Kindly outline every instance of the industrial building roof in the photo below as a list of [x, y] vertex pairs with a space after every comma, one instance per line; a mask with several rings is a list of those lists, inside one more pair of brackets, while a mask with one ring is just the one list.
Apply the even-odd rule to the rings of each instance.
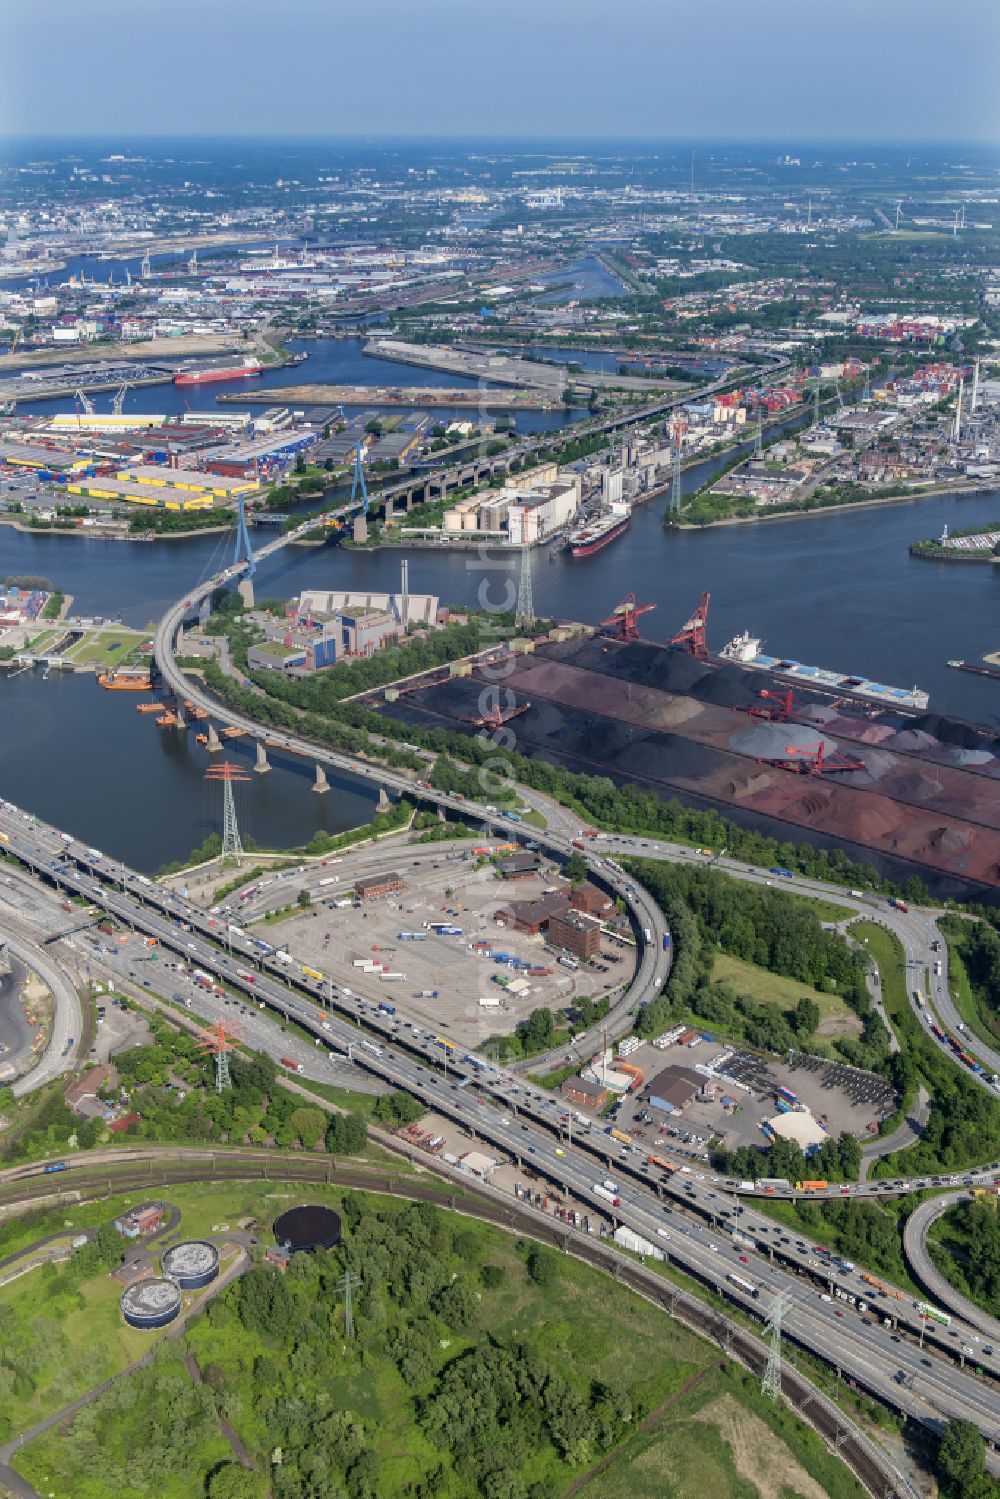
[[119, 477], [140, 482], [148, 482], [169, 487], [193, 487], [220, 492], [236, 493], [252, 491], [255, 486], [248, 480], [190, 469], [173, 468], [162, 464], [127, 464]]
[[681, 1108], [688, 1103], [701, 1086], [704, 1080], [701, 1075], [692, 1069], [674, 1064], [662, 1069], [648, 1084], [649, 1093], [665, 1100], [676, 1108]]

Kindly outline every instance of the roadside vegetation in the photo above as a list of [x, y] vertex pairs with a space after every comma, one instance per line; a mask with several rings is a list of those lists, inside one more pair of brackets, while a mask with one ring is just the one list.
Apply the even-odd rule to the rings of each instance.
[[997, 1197], [982, 1196], [961, 1201], [932, 1225], [928, 1238], [928, 1250], [936, 1266], [962, 1294], [994, 1316], [1000, 1316], [1000, 1217]]
[[[398, 1499], [555, 1499], [614, 1452], [616, 1470], [627, 1469], [641, 1424], [668, 1412], [677, 1432], [702, 1432], [711, 1452], [717, 1499], [743, 1499], [748, 1481], [736, 1433], [748, 1411], [768, 1429], [770, 1458], [786, 1473], [812, 1472], [832, 1499], [860, 1499], [860, 1487], [803, 1422], [767, 1407], [742, 1371], [722, 1363], [709, 1344], [671, 1323], [625, 1289], [573, 1260], [426, 1204], [410, 1205], [355, 1193], [325, 1194], [343, 1216], [343, 1241], [335, 1251], [295, 1256], [286, 1275], [259, 1263], [217, 1297], [175, 1346], [167, 1339], [149, 1367], [121, 1382], [80, 1414], [65, 1433], [48, 1433], [19, 1452], [16, 1465], [31, 1481], [87, 1499], [127, 1493], [131, 1499], [184, 1499], [237, 1494], [250, 1499]], [[238, 1489], [218, 1486], [233, 1458], [220, 1437], [220, 1416], [231, 1422], [257, 1466]], [[354, 1338], [345, 1327], [343, 1275], [351, 1271]], [[194, 1356], [205, 1382], [195, 1386], [185, 1372], [182, 1353]]]

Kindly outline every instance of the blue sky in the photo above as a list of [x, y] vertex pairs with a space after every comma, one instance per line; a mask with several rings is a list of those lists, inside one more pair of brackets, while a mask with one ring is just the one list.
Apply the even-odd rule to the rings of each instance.
[[991, 0], [728, 0], [402, 0], [0, 0], [6, 67], [0, 106], [0, 134], [250, 134], [656, 137], [1000, 140], [1000, 4]]

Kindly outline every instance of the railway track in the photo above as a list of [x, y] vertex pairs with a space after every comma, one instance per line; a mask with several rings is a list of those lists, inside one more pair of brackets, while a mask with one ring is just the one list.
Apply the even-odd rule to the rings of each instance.
[[[124, 1192], [188, 1184], [228, 1181], [267, 1181], [276, 1184], [319, 1184], [384, 1193], [416, 1202], [431, 1202], [507, 1231], [525, 1235], [575, 1257], [601, 1271], [718, 1346], [759, 1379], [768, 1361], [768, 1347], [751, 1330], [604, 1242], [575, 1234], [537, 1209], [507, 1199], [471, 1179], [458, 1184], [446, 1178], [439, 1183], [364, 1167], [342, 1167], [333, 1160], [302, 1160], [241, 1152], [196, 1160], [161, 1156], [152, 1150], [116, 1173], [91, 1168], [58, 1185], [50, 1177], [26, 1176], [0, 1183], [0, 1207], [71, 1194], [79, 1202]], [[790, 1405], [846, 1463], [867, 1491], [881, 1499], [919, 1499], [917, 1492], [884, 1453], [805, 1375], [785, 1361], [782, 1368], [782, 1393]]]

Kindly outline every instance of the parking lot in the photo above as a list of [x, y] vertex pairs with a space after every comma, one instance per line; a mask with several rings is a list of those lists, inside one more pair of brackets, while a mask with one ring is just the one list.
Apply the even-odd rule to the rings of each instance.
[[[330, 884], [314, 891], [313, 907], [255, 930], [277, 945], [286, 945], [296, 960], [366, 998], [393, 1004], [402, 1017], [439, 1031], [472, 1048], [493, 1034], [508, 1034], [538, 1006], [559, 1011], [584, 994], [597, 998], [618, 988], [632, 976], [634, 949], [606, 947], [594, 965], [567, 966], [558, 950], [546, 948], [544, 937], [517, 932], [496, 922], [496, 911], [513, 901], [536, 899], [557, 880], [553, 870], [513, 884], [499, 880], [491, 866], [475, 868], [471, 859], [446, 858], [414, 868], [399, 860], [406, 891], [355, 907], [349, 862], [329, 876]], [[504, 952], [546, 972], [530, 975], [472, 949], [474, 943], [490, 944], [492, 953]], [[453, 935], [435, 934], [427, 923], [446, 923], [461, 930]], [[364, 960], [384, 964], [383, 970], [367, 973], [359, 966]], [[524, 985], [519, 993], [496, 982], [499, 978]], [[394, 869], [392, 851], [386, 851], [386, 870]]]
[[[643, 1086], [634, 1094], [625, 1095], [616, 1113], [615, 1126], [655, 1151], [657, 1141], [704, 1158], [709, 1141], [717, 1138], [726, 1149], [765, 1144], [761, 1124], [779, 1114], [774, 1095], [781, 1086], [790, 1090], [832, 1138], [846, 1132], [865, 1138], [871, 1135], [870, 1125], [892, 1112], [896, 1102], [890, 1086], [880, 1077], [829, 1060], [799, 1055], [790, 1062], [733, 1049], [720, 1042], [701, 1041], [696, 1047], [673, 1045], [660, 1050], [648, 1044], [629, 1054], [626, 1060], [643, 1071]], [[693, 1096], [673, 1115], [651, 1105], [652, 1082], [666, 1070], [683, 1069], [689, 1071], [708, 1066], [723, 1052], [730, 1053], [721, 1070], [729, 1076], [712, 1078], [699, 1074], [699, 1084], [715, 1082], [715, 1097]], [[723, 1099], [735, 1100], [731, 1106], [723, 1107]]]

